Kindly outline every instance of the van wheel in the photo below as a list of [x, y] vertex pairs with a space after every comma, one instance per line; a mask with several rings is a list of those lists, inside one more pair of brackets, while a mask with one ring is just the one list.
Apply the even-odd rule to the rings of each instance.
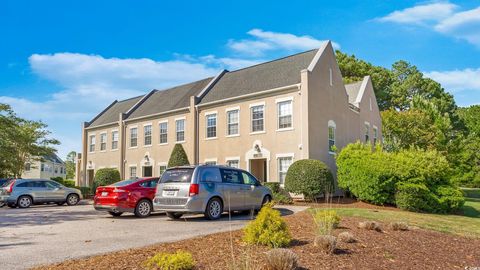
[[17, 202], [17, 205], [21, 208], [27, 208], [31, 206], [32, 202], [32, 201], [31, 197], [27, 196], [20, 196]]
[[69, 194], [67, 197], [66, 201], [67, 205], [72, 206], [78, 204], [79, 200], [79, 196], [76, 194]]
[[143, 199], [144, 200], [140, 200], [137, 204], [134, 213], [136, 217], [143, 218], [148, 217], [151, 213], [152, 209], [152, 206], [149, 200]]
[[124, 213], [122, 212], [114, 212], [110, 211], [108, 212], [111, 216], [116, 217], [118, 217], [122, 215]]
[[207, 219], [211, 220], [215, 220], [220, 218], [222, 213], [223, 213], [223, 206], [222, 201], [218, 198], [212, 198], [207, 204], [207, 206], [204, 214]]
[[183, 213], [175, 212], [166, 212], [167, 217], [169, 217], [171, 219], [180, 219], [183, 215]]

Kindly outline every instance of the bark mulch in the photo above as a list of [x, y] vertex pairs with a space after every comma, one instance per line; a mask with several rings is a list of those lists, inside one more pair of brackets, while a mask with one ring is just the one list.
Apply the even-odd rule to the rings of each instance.
[[[387, 224], [382, 224], [382, 232], [373, 231], [357, 228], [358, 222], [363, 219], [346, 217], [341, 220], [340, 227], [335, 230], [334, 235], [346, 231], [351, 232], [357, 240], [355, 243], [339, 243], [337, 251], [333, 254], [325, 254], [314, 247], [313, 240], [315, 236], [312, 217], [305, 211], [297, 214], [285, 217], [288, 224], [294, 240], [289, 248], [298, 255], [300, 264], [305, 269], [466, 269], [466, 267], [480, 267], [480, 239], [467, 238], [438, 232], [420, 229], [411, 229], [407, 231], [392, 231]], [[56, 264], [36, 268], [40, 269], [143, 269], [142, 264], [145, 260], [158, 252], [174, 252], [178, 250], [184, 250], [192, 253], [198, 269], [246, 269], [241, 266], [247, 264], [256, 266], [248, 269], [261, 269], [264, 262], [264, 255], [268, 248], [244, 245], [241, 241], [242, 231], [234, 231], [205, 236], [177, 242], [159, 244], [137, 249], [133, 249], [80, 259], [70, 260]]]

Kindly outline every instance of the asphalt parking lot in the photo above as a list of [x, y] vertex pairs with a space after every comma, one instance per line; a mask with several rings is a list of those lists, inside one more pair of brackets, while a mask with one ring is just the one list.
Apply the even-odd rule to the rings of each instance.
[[[140, 247], [163, 242], [171, 242], [203, 235], [242, 228], [251, 219], [250, 215], [236, 214], [229, 218], [226, 214], [219, 221], [206, 221], [202, 215], [189, 216], [177, 221], [170, 220], [162, 213], [156, 213], [145, 219], [139, 219], [131, 214], [126, 214], [118, 218], [114, 218], [104, 212], [95, 211], [92, 206], [84, 201], [82, 205], [73, 206], [41, 205], [32, 207], [28, 209], [11, 209], [7, 207], [0, 208], [0, 269], [23, 269], [38, 265], [54, 263], [73, 258], [83, 257], [130, 248]], [[295, 206], [280, 207], [282, 215], [288, 215], [305, 209], [305, 207]]]

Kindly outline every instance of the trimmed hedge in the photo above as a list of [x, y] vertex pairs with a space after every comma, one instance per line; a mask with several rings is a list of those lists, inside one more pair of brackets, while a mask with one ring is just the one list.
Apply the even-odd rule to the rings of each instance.
[[293, 203], [293, 199], [291, 197], [289, 193], [282, 188], [281, 187], [279, 182], [267, 182], [263, 184], [263, 185], [267, 187], [272, 191], [273, 199], [276, 203], [283, 204], [291, 204]]
[[94, 185], [93, 191], [94, 190], [99, 186], [104, 186], [112, 184], [116, 182], [120, 181], [120, 174], [118, 170], [113, 168], [103, 168], [98, 170], [95, 174]]
[[180, 144], [175, 144], [168, 162], [168, 167], [174, 167], [179, 166], [190, 165], [187, 154], [186, 153], [182, 145]]
[[360, 200], [376, 204], [394, 204], [403, 209], [412, 211], [444, 213], [457, 210], [463, 205], [464, 201], [462, 192], [450, 182], [452, 171], [446, 158], [436, 151], [426, 151], [413, 149], [390, 153], [383, 151], [379, 145], [372, 151], [371, 146], [358, 143], [347, 145], [337, 156], [337, 173], [339, 186], [349, 192]]
[[303, 160], [299, 160], [293, 163], [288, 169], [285, 181], [285, 190], [292, 193], [303, 194], [306, 199], [314, 199], [320, 195], [332, 192], [334, 187], [334, 181], [333, 176], [326, 164], [318, 160], [308, 159]]

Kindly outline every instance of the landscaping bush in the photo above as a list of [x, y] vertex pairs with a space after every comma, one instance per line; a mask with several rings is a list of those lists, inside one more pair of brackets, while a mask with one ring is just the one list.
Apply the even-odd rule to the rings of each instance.
[[93, 195], [92, 188], [93, 187], [75, 187], [81, 191], [83, 197], [86, 198], [87, 198]]
[[99, 186], [104, 186], [112, 184], [116, 182], [120, 181], [120, 174], [118, 170], [113, 168], [103, 168], [96, 171], [95, 177], [93, 190], [94, 190]]
[[450, 212], [459, 210], [465, 203], [465, 199], [462, 191], [455, 187], [447, 185], [443, 185], [435, 188], [434, 192], [438, 198], [439, 207], [441, 208], [441, 212]]
[[73, 180], [64, 180], [64, 181], [63, 185], [67, 187], [74, 188], [75, 188], [75, 181]]
[[189, 270], [194, 269], [195, 263], [191, 254], [187, 252], [178, 250], [176, 253], [159, 253], [145, 261], [144, 266], [148, 269], [173, 270]]
[[353, 234], [349, 232], [343, 232], [339, 234], [338, 235], [337, 237], [338, 241], [346, 243], [352, 243], [356, 242], [356, 240]]
[[408, 224], [404, 222], [394, 222], [390, 223], [390, 228], [393, 230], [397, 231], [399, 230], [404, 231], [408, 230]]
[[180, 144], [175, 144], [168, 162], [168, 167], [173, 167], [180, 166], [189, 165], [189, 162], [188, 157], [182, 145]]
[[304, 160], [299, 160], [293, 163], [288, 169], [285, 181], [285, 190], [292, 193], [303, 194], [305, 198], [313, 200], [321, 194], [325, 195], [333, 191], [334, 185], [333, 175], [325, 164], [318, 160], [306, 159]]
[[64, 179], [61, 177], [51, 177], [50, 179], [63, 185], [64, 185]]
[[320, 236], [316, 236], [314, 240], [314, 246], [321, 249], [323, 251], [328, 254], [330, 254], [334, 252], [336, 248], [336, 245], [337, 241], [335, 236], [329, 235], [318, 235]]
[[284, 247], [288, 245], [292, 239], [286, 223], [280, 215], [279, 211], [272, 209], [271, 205], [267, 203], [260, 211], [255, 220], [248, 223], [244, 230], [244, 235], [243, 240], [248, 244], [263, 245], [275, 248]]
[[266, 253], [266, 261], [265, 270], [296, 270], [298, 267], [298, 259], [295, 253], [288, 249], [281, 248], [277, 248], [271, 250]]
[[292, 204], [293, 200], [288, 192], [281, 188], [280, 183], [276, 182], [267, 182], [263, 185], [267, 187], [272, 191], [273, 198], [273, 202], [274, 201], [279, 204]]
[[381, 227], [379, 223], [375, 221], [362, 221], [364, 222], [359, 222], [358, 227], [362, 229], [370, 230], [381, 231]]
[[405, 210], [419, 212], [438, 212], [438, 200], [434, 194], [422, 183], [399, 183], [397, 186], [397, 191], [395, 197], [395, 202], [398, 208]]
[[316, 231], [318, 235], [330, 235], [333, 230], [333, 229], [337, 228], [340, 222], [340, 218], [334, 210], [318, 210], [313, 213], [313, 219], [316, 226]]

